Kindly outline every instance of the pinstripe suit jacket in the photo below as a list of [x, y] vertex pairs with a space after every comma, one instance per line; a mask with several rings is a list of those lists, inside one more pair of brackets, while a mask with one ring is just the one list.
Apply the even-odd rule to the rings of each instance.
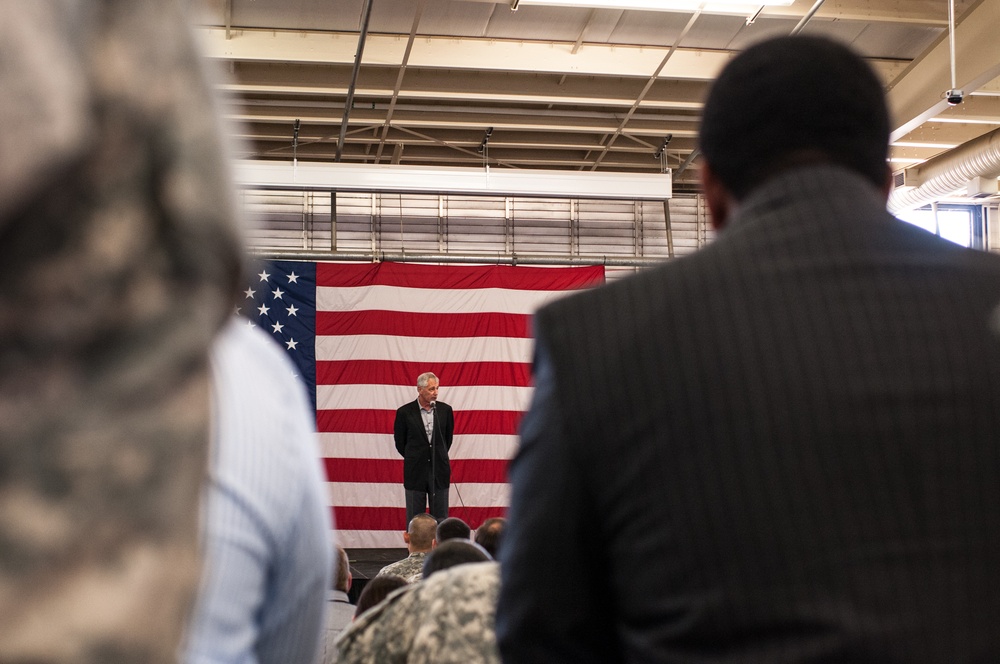
[[511, 467], [512, 501], [501, 557], [504, 575], [497, 624], [501, 650], [507, 662], [963, 662], [1000, 661], [1000, 341], [989, 331], [989, 319], [1000, 298], [1000, 257], [955, 246], [892, 218], [874, 189], [846, 170], [823, 166], [784, 175], [753, 193], [712, 246], [625, 281], [554, 303], [537, 314], [536, 398], [522, 426], [522, 446]]

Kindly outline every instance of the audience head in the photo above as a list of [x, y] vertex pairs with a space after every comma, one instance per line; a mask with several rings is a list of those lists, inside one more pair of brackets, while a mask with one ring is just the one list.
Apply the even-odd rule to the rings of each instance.
[[369, 581], [365, 586], [358, 599], [354, 616], [356, 618], [370, 608], [376, 605], [395, 590], [408, 585], [406, 580], [397, 575], [391, 574], [382, 574]]
[[437, 525], [437, 521], [434, 517], [426, 513], [422, 513], [414, 516], [410, 521], [407, 532], [404, 533], [404, 540], [407, 544], [410, 552], [425, 552], [430, 551], [434, 544]]
[[475, 542], [481, 546], [489, 553], [492, 558], [498, 560], [498, 553], [502, 532], [507, 520], [499, 516], [485, 520], [476, 531], [475, 538]]
[[347, 593], [350, 589], [352, 581], [352, 575], [350, 571], [350, 563], [346, 551], [340, 546], [336, 544], [334, 558], [333, 589]]
[[470, 540], [471, 533], [471, 529], [469, 525], [461, 519], [456, 517], [448, 517], [443, 520], [437, 525], [436, 532], [436, 538], [438, 545], [447, 540], [456, 539]]
[[882, 191], [888, 186], [887, 154], [890, 123], [882, 83], [863, 59], [846, 46], [822, 37], [793, 36], [768, 40], [751, 47], [732, 60], [715, 80], [705, 104], [700, 131], [700, 146], [707, 169], [703, 168], [703, 178], [713, 176], [737, 202], [771, 177], [793, 167], [819, 163], [836, 164], [856, 172]]
[[468, 563], [490, 561], [491, 557], [482, 547], [468, 540], [452, 539], [437, 546], [427, 557], [424, 562], [422, 571], [424, 580], [430, 577], [434, 572], [462, 564]]

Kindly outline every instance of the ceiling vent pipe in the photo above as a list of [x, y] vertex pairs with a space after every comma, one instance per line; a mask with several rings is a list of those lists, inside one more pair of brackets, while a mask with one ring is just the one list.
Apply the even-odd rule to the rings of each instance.
[[890, 196], [888, 206], [890, 212], [895, 213], [913, 209], [949, 196], [957, 190], [966, 188], [968, 182], [976, 178], [997, 178], [1000, 174], [1000, 129], [997, 129], [927, 161], [920, 165], [906, 170], [906, 180], [916, 183], [915, 187], [897, 187]]

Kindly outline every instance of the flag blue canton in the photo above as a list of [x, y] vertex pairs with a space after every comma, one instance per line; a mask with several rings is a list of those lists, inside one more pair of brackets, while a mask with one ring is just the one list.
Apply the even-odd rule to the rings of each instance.
[[315, 349], [315, 307], [316, 277], [315, 262], [270, 261], [259, 263], [255, 275], [249, 279], [235, 313], [248, 319], [248, 325], [256, 326], [269, 333], [286, 352], [298, 369], [298, 376], [305, 384], [315, 412], [316, 402], [315, 378], [316, 372]]

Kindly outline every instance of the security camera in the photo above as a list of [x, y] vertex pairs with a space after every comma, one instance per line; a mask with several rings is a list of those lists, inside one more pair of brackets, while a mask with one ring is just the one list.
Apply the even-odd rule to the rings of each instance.
[[944, 95], [948, 104], [954, 106], [962, 103], [964, 96], [964, 92], [959, 89], [950, 89], [945, 92]]

